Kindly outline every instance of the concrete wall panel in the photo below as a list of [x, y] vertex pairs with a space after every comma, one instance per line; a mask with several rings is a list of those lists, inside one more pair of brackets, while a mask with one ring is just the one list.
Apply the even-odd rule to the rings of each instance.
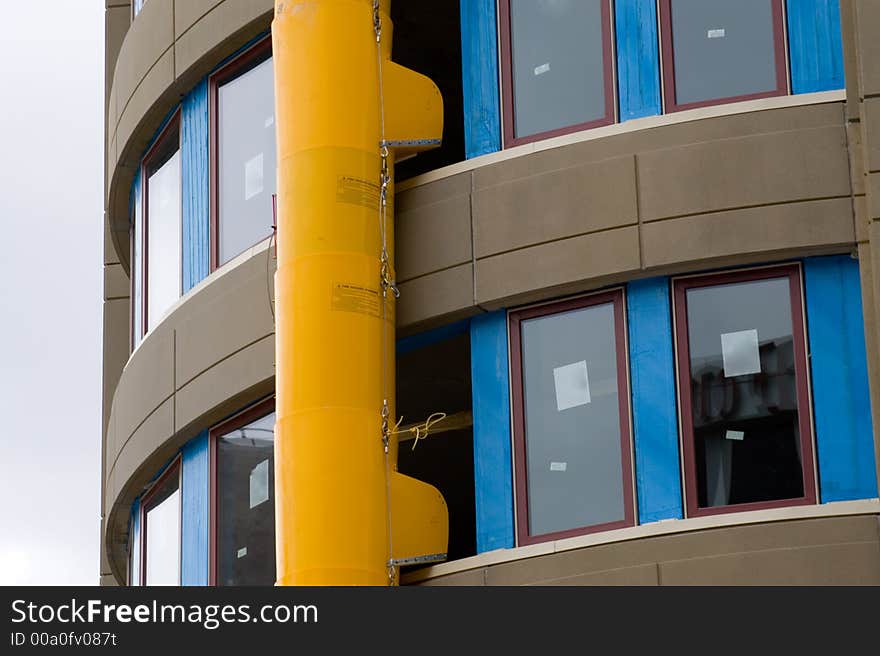
[[[203, 16], [175, 41], [176, 67], [175, 71], [178, 78], [186, 76], [188, 71], [195, 66], [198, 61], [221, 48], [229, 54], [260, 33], [268, 29], [274, 5], [273, 0], [225, 0]], [[234, 34], [235, 40], [227, 38]]]
[[538, 174], [480, 189], [474, 193], [474, 250], [477, 258], [481, 258], [535, 244], [633, 224], [638, 221], [634, 157], [627, 156]]
[[849, 196], [850, 189], [845, 132], [841, 126], [779, 133], [703, 143], [666, 150], [642, 153], [638, 155], [639, 199], [642, 219], [646, 221], [744, 207], [817, 198]]
[[749, 255], [793, 254], [799, 250], [837, 245], [850, 245], [855, 239], [852, 218], [852, 205], [849, 197], [792, 204], [775, 205], [687, 217], [646, 224], [643, 233], [645, 267], [667, 266], [682, 262], [698, 262], [718, 258]]
[[638, 271], [640, 267], [638, 227], [630, 226], [542, 244], [483, 259], [477, 261], [476, 278], [477, 302], [493, 309], [511, 299], [525, 299], [536, 289], [556, 288], [555, 293], [562, 294], [570, 287], [584, 281], [610, 281], [622, 274]]
[[399, 284], [401, 297], [397, 305], [397, 329], [408, 329], [420, 324], [427, 328], [425, 322], [436, 321], [442, 317], [442, 323], [446, 323], [470, 316], [478, 312], [473, 303], [473, 266], [469, 263], [440, 271]]
[[462, 174], [444, 179], [433, 185], [421, 187], [399, 194], [396, 201], [395, 232], [396, 267], [398, 281], [403, 282], [445, 268], [470, 262], [472, 257], [471, 246], [471, 211], [470, 206], [471, 174]]

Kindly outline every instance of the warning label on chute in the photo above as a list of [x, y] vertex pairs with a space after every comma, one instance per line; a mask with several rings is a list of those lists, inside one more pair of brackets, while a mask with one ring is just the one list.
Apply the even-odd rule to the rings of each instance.
[[379, 202], [380, 188], [379, 184], [371, 181], [349, 176], [338, 176], [337, 181], [336, 197], [337, 202], [351, 204], [359, 205], [373, 209], [377, 209]]
[[377, 290], [350, 283], [335, 283], [332, 290], [331, 309], [337, 311], [353, 312], [376, 317], [381, 317], [381, 293]]

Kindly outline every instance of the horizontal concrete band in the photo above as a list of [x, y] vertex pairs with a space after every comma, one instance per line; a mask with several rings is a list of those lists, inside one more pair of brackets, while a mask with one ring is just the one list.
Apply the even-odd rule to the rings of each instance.
[[402, 580], [407, 584], [446, 585], [660, 585], [713, 584], [717, 585], [820, 584], [880, 584], [880, 501], [873, 499], [739, 513], [698, 518], [657, 522], [639, 526], [510, 549], [502, 549], [412, 572]]
[[557, 145], [534, 144], [466, 161], [401, 184], [397, 197], [397, 268], [402, 293], [398, 327], [406, 332], [433, 326], [440, 321], [647, 276], [847, 250], [866, 235], [856, 219], [843, 102], [838, 92], [810, 95], [799, 105], [796, 97], [740, 104], [722, 108], [659, 117], [612, 126], [554, 140]]

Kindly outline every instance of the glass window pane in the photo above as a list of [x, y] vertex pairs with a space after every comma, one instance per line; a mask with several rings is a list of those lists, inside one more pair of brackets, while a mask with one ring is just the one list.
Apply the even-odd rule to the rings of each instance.
[[217, 491], [218, 497], [217, 584], [222, 585], [275, 585], [274, 462], [274, 436], [275, 412], [223, 435], [218, 440], [218, 460]]
[[141, 188], [139, 183], [134, 186], [133, 215], [133, 247], [131, 272], [133, 277], [132, 319], [133, 323], [133, 345], [137, 346], [141, 340], [143, 321], [142, 313], [143, 305], [143, 262], [142, 258], [143, 250], [143, 210], [140, 192]]
[[678, 105], [775, 91], [777, 86], [772, 0], [671, 0], [671, 9], [676, 101]]
[[148, 191], [147, 256], [148, 260], [147, 277], [147, 309], [148, 331], [156, 326], [168, 308], [181, 296], [181, 220], [180, 165], [179, 151], [175, 151], [172, 156], [149, 176]]
[[785, 277], [688, 289], [686, 294], [693, 422], [699, 507], [708, 507], [796, 498], [804, 496], [803, 468], [800, 442], [795, 354], [789, 280]]
[[165, 585], [176, 586], [180, 584], [180, 492], [177, 473], [172, 473], [162, 484], [160, 489], [150, 497], [145, 513], [146, 533], [146, 585]]
[[522, 321], [522, 361], [529, 510], [529, 534], [536, 535], [625, 520], [621, 450], [620, 406], [613, 303], [607, 303], [563, 313]]
[[270, 58], [218, 88], [219, 123], [218, 127], [219, 211], [219, 255], [221, 264], [272, 234], [273, 216], [272, 197], [276, 189], [276, 157], [273, 62]]
[[511, 0], [510, 4], [515, 130], [517, 138], [597, 120], [605, 117], [605, 97], [602, 5], [603, 0]]

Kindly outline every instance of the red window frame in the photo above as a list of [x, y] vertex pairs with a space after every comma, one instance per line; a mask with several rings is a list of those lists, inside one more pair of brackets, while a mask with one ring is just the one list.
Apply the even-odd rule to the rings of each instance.
[[[624, 290], [619, 288], [579, 297], [521, 309], [509, 313], [510, 356], [515, 468], [514, 473], [518, 545], [526, 545], [621, 528], [635, 526], [635, 501], [633, 443], [631, 419]], [[624, 519], [619, 521], [543, 534], [533, 535], [529, 533], [528, 479], [527, 474], [521, 326], [523, 321], [608, 303], [613, 303], [616, 355], [617, 365], [621, 458], [623, 477]]]
[[209, 585], [218, 586], [218, 556], [217, 552], [219, 524], [218, 520], [219, 504], [218, 471], [218, 444], [219, 438], [230, 432], [243, 427], [274, 412], [276, 407], [276, 398], [272, 396], [254, 404], [211, 428], [209, 434]]
[[[140, 197], [134, 201], [141, 204], [141, 219], [140, 232], [142, 249], [140, 267], [140, 271], [134, 272], [134, 253], [135, 237], [134, 232], [139, 227], [133, 225], [130, 237], [130, 246], [132, 273], [130, 284], [130, 298], [132, 303], [130, 315], [131, 333], [131, 345], [132, 351], [138, 339], [142, 339], [148, 332], [148, 249], [149, 211], [148, 194], [149, 179], [148, 172], [153, 159], [165, 155], [172, 145], [172, 140], [176, 135], [176, 150], [181, 151], [180, 109], [178, 106], [142, 159], [139, 167], [140, 177]], [[137, 327], [134, 321], [135, 275], [139, 275], [141, 282], [141, 324]]]
[[[142, 495], [139, 511], [140, 533], [139, 540], [140, 558], [138, 578], [141, 586], [146, 586], [147, 572], [147, 517], [148, 507], [153, 496], [171, 476], [176, 476], [178, 489], [181, 495], [182, 504], [182, 478], [181, 457], [179, 453], [151, 485], [149, 490]], [[181, 541], [181, 556], [180, 571], [182, 577], [182, 512], [178, 515], [179, 529], [179, 534]], [[182, 584], [179, 579], [178, 585]]]
[[510, 13], [510, 0], [502, 0], [498, 3], [500, 24], [501, 67], [502, 81], [502, 111], [504, 127], [504, 147], [507, 148], [614, 123], [616, 102], [615, 93], [616, 86], [614, 76], [612, 25], [610, 0], [601, 1], [602, 21], [602, 40], [605, 104], [605, 115], [600, 119], [554, 129], [528, 136], [517, 137], [515, 133], [515, 117], [512, 54], [512, 35]]
[[210, 271], [212, 272], [220, 266], [219, 241], [219, 112], [219, 88], [225, 84], [244, 74], [272, 56], [272, 44], [271, 35], [267, 35], [236, 56], [209, 76], [208, 81], [209, 137], [209, 209], [210, 225], [209, 229], [210, 241]]
[[[677, 382], [680, 413], [680, 427], [681, 450], [684, 466], [684, 492], [687, 517], [695, 517], [810, 504], [816, 504], [816, 470], [809, 385], [801, 265], [789, 264], [691, 276], [673, 279], [673, 306], [674, 329], [677, 363]], [[798, 421], [804, 491], [804, 496], [797, 498], [699, 508], [696, 474], [696, 459], [693, 423], [693, 408], [691, 396], [690, 361], [686, 295], [688, 290], [734, 283], [757, 281], [787, 277], [789, 283], [798, 409]]]
[[772, 91], [679, 104], [676, 99], [674, 60], [674, 36], [672, 32], [672, 0], [659, 0], [660, 45], [662, 64], [662, 79], [665, 107], [665, 114], [690, 109], [724, 104], [733, 102], [788, 95], [788, 69], [782, 0], [771, 0], [774, 44], [776, 80], [777, 86]]

